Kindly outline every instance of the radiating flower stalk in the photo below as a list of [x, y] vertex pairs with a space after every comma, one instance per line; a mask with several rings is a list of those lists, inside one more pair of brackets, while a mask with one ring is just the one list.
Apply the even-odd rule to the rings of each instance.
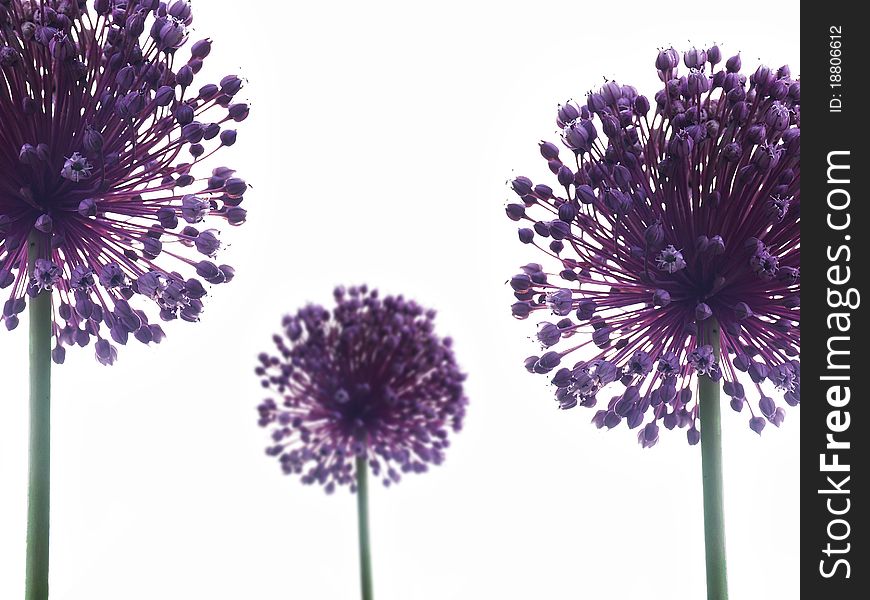
[[440, 338], [434, 331], [435, 312], [401, 296], [380, 296], [377, 291], [364, 286], [335, 289], [336, 306], [330, 311], [313, 304], [282, 320], [283, 334], [273, 336], [276, 353], [261, 353], [256, 371], [264, 387], [274, 394], [258, 405], [259, 425], [270, 430], [271, 444], [265, 453], [278, 459], [284, 474], [300, 476], [304, 484], [321, 484], [329, 495], [344, 484], [357, 493], [362, 599], [370, 600], [373, 596], [368, 508], [369, 471], [387, 486], [400, 482], [402, 474], [426, 472], [429, 465], [440, 465], [449, 446], [448, 431], [460, 431], [467, 401], [462, 388], [465, 377], [455, 361], [451, 338]]
[[785, 65], [775, 71], [761, 65], [749, 78], [741, 73], [741, 56], [732, 56], [721, 69], [721, 50], [715, 45], [707, 50], [692, 49], [681, 56], [688, 72], [679, 73], [680, 54], [672, 48], [660, 51], [654, 63], [663, 86], [650, 101], [633, 87], [609, 81], [581, 105], [570, 102], [558, 107], [557, 122], [567, 154], [552, 142], [541, 142], [540, 151], [559, 185], [535, 184], [527, 177], [515, 177], [511, 186], [522, 201], [506, 206], [508, 218], [525, 224], [518, 231], [520, 242], [535, 247], [555, 269], [531, 262], [509, 281], [516, 298], [511, 310], [518, 319], [549, 313], [556, 318], [539, 323], [537, 338], [545, 351], [526, 360], [529, 372], [550, 374], [559, 408], [596, 407], [605, 388], [613, 394], [591, 419], [597, 427], [612, 429], [625, 422], [645, 449], [658, 443], [661, 429], [685, 428], [688, 443], [702, 445], [708, 599], [726, 599], [719, 387], [737, 412], [748, 410], [750, 428], [760, 434], [768, 422], [780, 427], [786, 414], [773, 396], [797, 407], [800, 397], [799, 333], [800, 197], [800, 84]]
[[221, 246], [217, 229], [202, 227], [212, 220], [241, 225], [247, 215], [241, 205], [247, 185], [223, 166], [204, 174], [199, 169], [214, 153], [235, 143], [237, 133], [230, 125], [248, 117], [248, 105], [232, 100], [244, 83], [235, 74], [195, 89], [193, 82], [212, 46], [208, 39], [192, 44], [187, 58], [180, 59], [193, 18], [190, 2], [147, 0], [0, 0], [0, 289], [10, 290], [0, 318], [7, 329], [15, 329], [30, 298], [31, 382], [31, 460], [26, 598], [42, 600], [48, 595], [49, 436], [50, 362], [64, 363], [67, 347], [93, 345], [97, 361], [110, 366], [131, 336], [143, 344], [159, 343], [165, 335], [160, 325], [149, 320], [148, 307], [162, 320], [199, 321], [207, 284], [220, 284], [233, 279], [233, 267], [212, 262]]

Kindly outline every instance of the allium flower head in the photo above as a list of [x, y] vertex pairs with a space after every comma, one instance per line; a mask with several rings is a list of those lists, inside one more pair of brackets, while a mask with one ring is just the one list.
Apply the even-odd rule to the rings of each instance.
[[[749, 77], [740, 73], [740, 56], [731, 57], [720, 70], [720, 49], [686, 51], [683, 57], [688, 72], [679, 73], [680, 55], [673, 48], [661, 51], [654, 63], [663, 86], [650, 101], [633, 87], [610, 82], [588, 96], [585, 105], [567, 103], [556, 113], [564, 150], [552, 142], [542, 142], [539, 149], [558, 185], [534, 184], [528, 177], [518, 177], [510, 184], [522, 202], [507, 205], [507, 217], [522, 224], [518, 239], [546, 256], [548, 267], [531, 262], [509, 281], [516, 298], [511, 312], [520, 319], [541, 315], [538, 338], [545, 352], [526, 360], [528, 371], [550, 374], [561, 409], [605, 403], [592, 418], [597, 427], [613, 428], [624, 421], [629, 428], [639, 428], [638, 441], [646, 447], [656, 444], [660, 428], [686, 427], [689, 444], [699, 442], [696, 384], [699, 373], [721, 381], [735, 411], [748, 407], [751, 428], [759, 433], [767, 421], [779, 427], [785, 414], [777, 399], [795, 407], [800, 399], [799, 333], [800, 195], [800, 85], [784, 66], [777, 71], [761, 66]], [[718, 323], [721, 333], [718, 349], [712, 346], [711, 323]]]
[[425, 472], [430, 464], [440, 465], [449, 444], [448, 430], [460, 431], [467, 401], [462, 389], [465, 376], [456, 364], [451, 339], [438, 337], [434, 331], [434, 312], [400, 296], [380, 297], [377, 291], [364, 286], [335, 290], [336, 305], [331, 312], [320, 306], [310, 305], [283, 319], [283, 335], [273, 336], [277, 354], [261, 353], [256, 371], [264, 386], [276, 395], [258, 405], [260, 427], [270, 428], [272, 443], [266, 454], [278, 457], [284, 474], [299, 474], [305, 484], [322, 483], [329, 494], [339, 485], [348, 484], [355, 490], [353, 464], [356, 456], [365, 456], [374, 475], [382, 478], [385, 486], [399, 481], [402, 473]]
[[[225, 166], [203, 173], [201, 162], [237, 140], [233, 124], [246, 118], [248, 105], [232, 100], [243, 83], [236, 75], [226, 77], [218, 83], [194, 87], [194, 80], [211, 48], [210, 40], [197, 41], [183, 59], [181, 55], [193, 16], [188, 1], [126, 0], [7, 0], [0, 2], [0, 226], [0, 287], [10, 290], [1, 317], [7, 329], [15, 329], [27, 295], [49, 292], [53, 295], [55, 362], [64, 362], [65, 346], [95, 344], [97, 358], [106, 365], [116, 360], [116, 344], [125, 344], [131, 335], [142, 343], [159, 342], [164, 335], [160, 325], [150, 322], [145, 309], [162, 320], [198, 321], [208, 285], [232, 280], [233, 268], [211, 262], [220, 245], [210, 223], [224, 220], [235, 226], [245, 221], [245, 209], [240, 207], [247, 185]], [[33, 269], [28, 271], [28, 240], [38, 251]]]

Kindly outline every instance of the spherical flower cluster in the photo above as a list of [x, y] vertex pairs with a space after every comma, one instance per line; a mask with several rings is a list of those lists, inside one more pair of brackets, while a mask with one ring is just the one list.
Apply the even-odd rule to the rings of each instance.
[[558, 108], [557, 122], [567, 154], [554, 143], [542, 142], [539, 149], [559, 185], [535, 184], [524, 176], [511, 181], [520, 202], [506, 206], [507, 217], [520, 223], [519, 240], [545, 254], [554, 268], [531, 262], [509, 281], [516, 299], [511, 311], [519, 319], [549, 312], [554, 318], [540, 323], [537, 337], [545, 353], [526, 360], [529, 372], [550, 374], [560, 408], [597, 406], [605, 387], [614, 390], [611, 399], [593, 415], [598, 428], [624, 424], [639, 431], [638, 440], [645, 448], [657, 442], [661, 424], [668, 429], [684, 427], [690, 444], [700, 441], [696, 387], [699, 374], [721, 381], [735, 411], [749, 410], [749, 426], [759, 434], [767, 422], [780, 426], [785, 412], [772, 395], [795, 407], [800, 399], [799, 333], [800, 195], [800, 81], [793, 79], [787, 66], [774, 70], [761, 66], [749, 77], [741, 73], [741, 56], [730, 57], [722, 69], [720, 48], [684, 52], [682, 73], [679, 53], [669, 48], [658, 53], [656, 67], [663, 86], [650, 101], [633, 87], [609, 81], [582, 106], [570, 102]]
[[323, 483], [328, 494], [345, 483], [355, 490], [353, 464], [355, 457], [366, 457], [374, 475], [383, 478], [384, 485], [398, 482], [402, 473], [425, 472], [429, 464], [440, 465], [449, 444], [448, 430], [460, 431], [467, 401], [462, 389], [465, 376], [456, 364], [451, 339], [438, 337], [434, 331], [434, 312], [400, 296], [380, 297], [377, 291], [363, 286], [335, 290], [336, 307], [330, 312], [320, 306], [310, 305], [283, 319], [283, 335], [273, 336], [278, 355], [261, 354], [256, 372], [265, 387], [277, 395], [259, 404], [259, 425], [271, 430], [272, 445], [267, 448], [267, 455], [278, 457], [284, 474], [299, 474], [304, 484]]
[[83, 0], [4, 0], [0, 2], [0, 227], [0, 287], [10, 290], [0, 318], [8, 329], [15, 329], [29, 294], [52, 293], [56, 363], [64, 362], [65, 346], [94, 344], [98, 361], [109, 365], [117, 358], [116, 344], [125, 344], [131, 336], [143, 343], [160, 342], [164, 335], [160, 325], [151, 322], [142, 307], [152, 304], [162, 320], [198, 321], [207, 284], [219, 284], [233, 279], [233, 268], [212, 261], [222, 245], [212, 222], [223, 221], [235, 226], [245, 221], [246, 210], [240, 206], [247, 184], [224, 166], [202, 175], [200, 163], [237, 140], [233, 124], [248, 117], [248, 105], [233, 101], [243, 82], [233, 74], [216, 83], [195, 87], [193, 82], [212, 46], [208, 39], [193, 43], [188, 59], [179, 58], [193, 17], [189, 1], [95, 0], [90, 8]]

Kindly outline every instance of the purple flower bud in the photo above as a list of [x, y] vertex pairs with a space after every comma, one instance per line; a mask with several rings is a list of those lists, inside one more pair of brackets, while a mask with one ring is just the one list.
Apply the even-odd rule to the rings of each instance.
[[690, 96], [694, 96], [709, 91], [711, 84], [710, 79], [703, 73], [699, 71], [691, 71], [686, 79], [686, 83], [687, 91]]
[[604, 199], [605, 200], [605, 204], [613, 213], [622, 215], [627, 213], [631, 206], [631, 198], [618, 189], [610, 189], [606, 191]]
[[606, 348], [610, 343], [610, 339], [611, 327], [605, 326], [595, 330], [592, 335], [593, 343], [600, 348]]
[[131, 66], [125, 66], [117, 72], [115, 79], [117, 87], [122, 91], [125, 92], [129, 91], [135, 81], [136, 75], [135, 69]]
[[644, 239], [650, 250], [657, 250], [663, 247], [665, 236], [664, 229], [661, 221], [657, 221], [647, 227], [644, 234]]
[[534, 186], [533, 191], [534, 195], [543, 200], [548, 200], [554, 198], [553, 191], [551, 187], [544, 184], [538, 184]]
[[184, 285], [185, 291], [189, 298], [196, 299], [200, 299], [206, 296], [207, 292], [199, 280], [191, 278], [186, 281]]
[[516, 178], [510, 183], [513, 190], [518, 196], [523, 197], [532, 193], [533, 183], [528, 177], [521, 176]]
[[574, 173], [567, 167], [563, 165], [560, 169], [557, 175], [557, 178], [560, 184], [567, 187], [573, 183], [574, 179]]
[[534, 238], [534, 230], [527, 228], [520, 228], [518, 231], [519, 238], [522, 243], [527, 244], [531, 243]]
[[192, 57], [199, 59], [204, 59], [210, 54], [211, 48], [212, 43], [210, 39], [203, 39], [194, 43], [191, 48], [191, 53]]
[[194, 72], [190, 65], [183, 65], [176, 74], [176, 83], [182, 87], [182, 88], [186, 88], [191, 85], [194, 79]]
[[671, 301], [671, 297], [668, 291], [661, 289], [656, 289], [653, 294], [653, 300], [652, 298], [653, 305], [664, 308], [669, 305]]
[[237, 122], [244, 121], [247, 117], [249, 113], [249, 106], [243, 102], [238, 104], [233, 104], [229, 105], [228, 110], [228, 117]]
[[598, 113], [605, 107], [606, 103], [604, 99], [600, 94], [596, 93], [591, 93], [587, 95], [587, 106], [588, 110], [592, 113]]
[[729, 58], [726, 62], [726, 70], [730, 73], [736, 73], [740, 71], [742, 66], [741, 56], [738, 54]]
[[576, 191], [576, 195], [578, 200], [582, 203], [586, 204], [590, 204], [594, 203], [597, 199], [594, 190], [588, 185], [583, 185], [577, 186]]
[[233, 177], [227, 180], [224, 187], [225, 193], [231, 198], [238, 198], [242, 196], [247, 189], [247, 183], [242, 179]]
[[760, 65], [752, 77], [752, 80], [755, 86], [763, 93], [774, 80], [775, 82], [775, 74], [771, 72], [770, 68], [764, 65]]
[[672, 48], [670, 48], [659, 52], [655, 62], [655, 65], [658, 70], [663, 72], [671, 70], [677, 67], [679, 60], [678, 52]]
[[621, 125], [618, 119], [608, 114], [603, 114], [600, 116], [602, 123], [602, 129], [606, 136], [611, 139], [616, 138], [620, 135], [621, 129]]
[[558, 147], [554, 144], [550, 142], [546, 142], [542, 141], [539, 145], [540, 151], [542, 156], [549, 161], [558, 159], [559, 151]]
[[560, 353], [552, 351], [548, 351], [539, 358], [534, 367], [536, 373], [545, 373], [549, 372], [560, 364], [561, 360], [561, 356]]
[[706, 55], [707, 60], [710, 64], [714, 66], [721, 61], [721, 53], [720, 49], [717, 45], [713, 45], [706, 51]]
[[530, 313], [531, 309], [528, 303], [524, 302], [515, 302], [511, 307], [512, 315], [519, 319], [523, 319], [527, 318]]
[[561, 333], [558, 327], [551, 323], [540, 323], [537, 335], [538, 341], [546, 348], [550, 347], [558, 343], [561, 337]]
[[86, 217], [97, 217], [97, 201], [92, 198], [86, 198], [79, 203], [78, 211], [81, 216]]
[[557, 112], [557, 125], [561, 128], [563, 128], [580, 118], [580, 113], [578, 108], [570, 102], [569, 102], [564, 105], [559, 105]]
[[207, 101], [212, 99], [216, 97], [220, 91], [218, 86], [214, 84], [207, 84], [199, 89], [198, 97], [203, 100]]
[[752, 417], [749, 422], [750, 428], [758, 434], [760, 435], [766, 424], [765, 419], [761, 417]]
[[191, 143], [198, 143], [203, 139], [204, 133], [204, 128], [202, 124], [196, 121], [194, 121], [182, 127], [181, 136], [187, 141]]
[[151, 237], [147, 237], [142, 240], [143, 246], [143, 254], [148, 258], [153, 260], [158, 257], [162, 250], [162, 243], [157, 239]]
[[654, 422], [650, 422], [639, 432], [638, 437], [639, 442], [643, 448], [649, 448], [654, 446], [658, 442], [659, 436], [659, 430], [658, 425]]
[[15, 281], [15, 277], [9, 270], [5, 269], [0, 269], [0, 289], [4, 289], [10, 286]]
[[[48, 44], [50, 52], [53, 58], [60, 62], [70, 60], [77, 52], [75, 45], [65, 32], [61, 31], [56, 31], [52, 36]], [[52, 28], [48, 27], [44, 27], [37, 31], [37, 36], [42, 32], [48, 35]]]
[[647, 115], [650, 109], [650, 103], [647, 97], [642, 95], [640, 95], [635, 98], [634, 107], [635, 113], [641, 116]]
[[182, 217], [189, 223], [197, 223], [202, 221], [208, 213], [210, 209], [210, 203], [206, 200], [201, 199], [193, 195], [187, 195], [182, 198]]
[[685, 66], [690, 69], [701, 69], [707, 61], [707, 56], [705, 51], [693, 47], [693, 48], [685, 52], [683, 57]]
[[37, 165], [40, 161], [36, 148], [32, 145], [28, 143], [24, 143], [19, 152], [19, 159], [21, 163], [33, 166]]
[[210, 283], [217, 284], [224, 282], [224, 275], [214, 263], [206, 260], [202, 260], [196, 266], [196, 274]]
[[[579, 153], [587, 152], [591, 147], [587, 131], [583, 126], [575, 123], [568, 126], [563, 132], [563, 141], [566, 147]], [[559, 169], [564, 168], [562, 164]]]
[[558, 210], [559, 219], [566, 223], [572, 223], [576, 217], [577, 211], [574, 205], [570, 203], [565, 203], [560, 206]]
[[226, 218], [230, 225], [234, 226], [238, 226], [244, 223], [246, 220], [247, 211], [245, 209], [238, 207], [230, 207], [226, 213]]
[[165, 229], [174, 229], [178, 224], [178, 220], [175, 209], [168, 207], [162, 207], [157, 210], [156, 216], [161, 226]]
[[99, 275], [99, 281], [102, 286], [108, 289], [114, 289], [129, 286], [129, 279], [119, 264], [115, 263], [109, 263], [103, 267]]
[[553, 313], [559, 316], [566, 316], [571, 313], [573, 306], [573, 299], [571, 291], [567, 289], [559, 289], [559, 290], [546, 294], [546, 303]]
[[183, 24], [175, 20], [170, 21], [166, 21], [159, 30], [158, 35], [158, 46], [161, 51], [171, 51], [180, 47], [183, 43], [186, 37], [186, 32]]
[[168, 5], [167, 14], [180, 21], [187, 22], [184, 24], [188, 24], [192, 18], [192, 9], [189, 0], [174, 0]]
[[217, 252], [220, 247], [220, 242], [213, 230], [208, 230], [200, 233], [195, 240], [195, 244], [197, 251], [207, 256], [213, 257]]
[[186, 104], [181, 104], [176, 107], [174, 113], [175, 118], [179, 125], [186, 126], [192, 123], [195, 115], [193, 107], [185, 103]]
[[101, 156], [104, 144], [103, 135], [95, 129], [91, 127], [86, 127], [83, 138], [83, 145], [85, 152], [88, 156], [95, 157]]
[[525, 207], [521, 204], [508, 204], [505, 209], [508, 217], [513, 221], [518, 221], [525, 216]]
[[220, 270], [223, 276], [222, 282], [225, 283], [231, 282], [235, 275], [235, 269], [229, 265], [224, 264], [219, 266], [219, 270]]
[[723, 157], [726, 161], [733, 162], [737, 162], [742, 154], [742, 149], [739, 143], [733, 142], [726, 145], [723, 149]]
[[600, 95], [606, 104], [615, 104], [621, 96], [621, 86], [614, 81], [609, 81], [603, 85], [600, 91]]
[[117, 358], [117, 349], [106, 340], [101, 338], [96, 342], [95, 349], [95, 354], [98, 361], [102, 364], [107, 366], [113, 364]]
[[759, 402], [759, 409], [765, 417], [766, 417], [770, 420], [774, 415], [776, 411], [776, 406], [772, 398], [766, 396], [762, 396]]
[[223, 146], [231, 146], [235, 144], [237, 136], [236, 130], [223, 130], [220, 135], [220, 140]]
[[778, 101], [772, 103], [768, 108], [765, 114], [765, 123], [775, 131], [784, 131], [789, 127], [790, 119], [790, 110], [784, 105]]
[[786, 149], [786, 155], [791, 156], [800, 156], [800, 128], [792, 128], [783, 132], [782, 139]]
[[678, 157], [687, 157], [691, 153], [694, 146], [694, 143], [692, 139], [684, 129], [675, 133], [670, 139], [668, 147], [670, 153]]
[[231, 96], [235, 96], [242, 87], [243, 82], [237, 75], [229, 75], [220, 80], [220, 89], [221, 93]]

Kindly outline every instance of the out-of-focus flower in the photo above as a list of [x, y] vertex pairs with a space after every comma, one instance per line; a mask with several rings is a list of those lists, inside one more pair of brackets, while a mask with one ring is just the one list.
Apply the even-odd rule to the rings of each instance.
[[400, 296], [380, 297], [377, 291], [363, 286], [335, 290], [336, 305], [332, 312], [312, 304], [283, 319], [283, 335], [273, 336], [277, 354], [261, 353], [256, 371], [264, 386], [276, 395], [258, 405], [260, 426], [270, 429], [273, 444], [267, 448], [267, 454], [277, 457], [285, 474], [299, 474], [304, 484], [322, 483], [329, 494], [339, 485], [349, 484], [355, 490], [354, 459], [365, 456], [374, 475], [381, 477], [385, 486], [399, 481], [402, 473], [425, 472], [430, 464], [440, 465], [449, 444], [448, 431], [460, 431], [467, 401], [462, 388], [465, 377], [456, 364], [451, 338], [440, 338], [434, 331], [434, 312]]
[[[800, 397], [799, 335], [800, 193], [800, 87], [785, 67], [775, 71], [761, 65], [750, 77], [742, 75], [739, 55], [726, 60], [724, 71], [715, 69], [722, 55], [718, 47], [684, 53], [688, 73], [678, 74], [680, 54], [671, 48], [660, 52], [655, 62], [663, 87], [654, 96], [654, 105], [633, 87], [610, 82], [588, 96], [584, 106], [571, 103], [559, 107], [557, 118], [568, 157], [552, 142], [542, 142], [539, 149], [559, 185], [534, 184], [528, 177], [518, 177], [510, 184], [522, 202], [507, 205], [508, 218], [526, 224], [519, 229], [520, 242], [537, 248], [553, 267], [530, 263], [509, 281], [516, 299], [511, 311], [519, 319], [550, 313], [554, 318], [539, 325], [538, 339], [546, 351], [525, 361], [529, 372], [551, 374], [560, 408], [596, 406], [606, 387], [614, 394], [592, 419], [597, 426], [611, 428], [623, 422], [639, 431], [638, 440], [644, 447], [656, 444], [660, 428], [686, 427], [689, 444], [698, 444], [696, 383], [699, 373], [721, 381], [735, 411], [748, 407], [751, 428], [759, 433], [767, 421], [780, 426], [785, 413], [761, 386], [778, 389], [777, 397], [796, 407]], [[717, 323], [721, 329], [719, 348], [713, 348], [706, 323]]]
[[[126, 344], [130, 336], [143, 343], [160, 342], [164, 331], [146, 315], [145, 307], [155, 306], [161, 320], [198, 321], [206, 292], [203, 282], [218, 285], [233, 278], [233, 268], [211, 262], [219, 247], [216, 230], [199, 225], [224, 220], [235, 226], [246, 220], [242, 202], [247, 185], [225, 166], [203, 174], [201, 163], [236, 140], [234, 124], [247, 118], [248, 105], [233, 101], [243, 82], [236, 75], [196, 88], [193, 83], [212, 47], [209, 39], [194, 43], [187, 59], [179, 58], [193, 17], [189, 1], [96, 0], [90, 8], [82, 0], [8, 0], [0, 3], [0, 173], [0, 287], [10, 290], [1, 315], [7, 330], [16, 328], [28, 294], [52, 293], [56, 363], [64, 361], [66, 346], [95, 344], [97, 360], [110, 365], [117, 356], [116, 344]], [[28, 241], [39, 252], [32, 273], [28, 269]]]

